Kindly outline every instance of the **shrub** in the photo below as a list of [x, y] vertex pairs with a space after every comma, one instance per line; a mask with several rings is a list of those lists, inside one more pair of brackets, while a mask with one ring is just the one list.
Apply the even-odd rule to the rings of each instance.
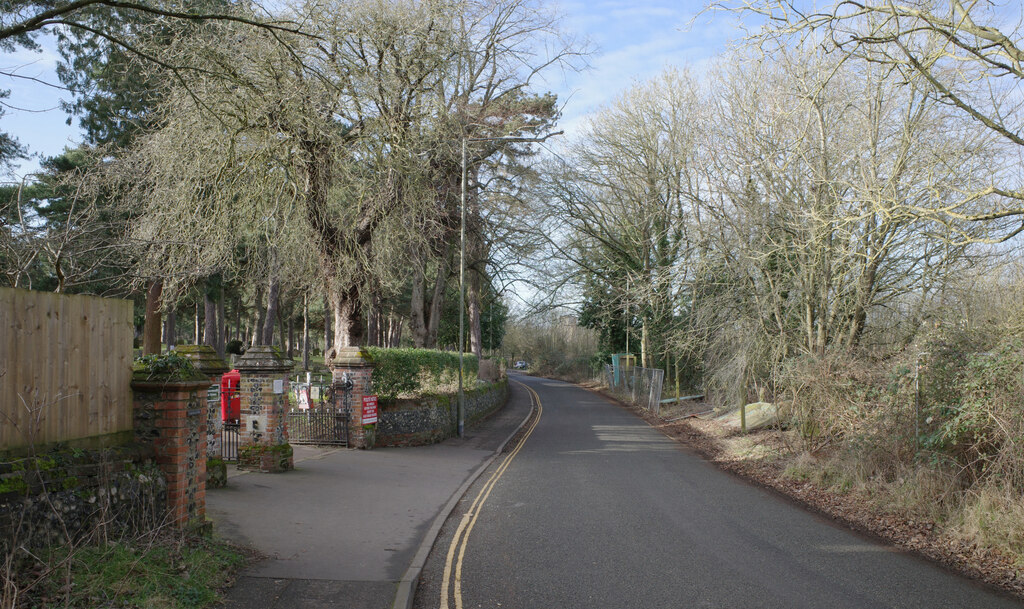
[[953, 459], [967, 479], [963, 481], [971, 485], [980, 479], [992, 477], [1020, 488], [1024, 483], [1024, 455], [1019, 442], [1022, 433], [1020, 396], [1024, 388], [1024, 342], [1015, 337], [1005, 338], [993, 351], [969, 354], [951, 383], [945, 384], [943, 399], [936, 402], [922, 404], [922, 416], [927, 416], [924, 422], [927, 433], [922, 439], [923, 446]]
[[777, 386], [781, 421], [799, 431], [800, 450], [813, 452], [836, 441], [853, 440], [861, 434], [872, 432], [875, 415], [882, 404], [879, 400], [874, 370], [844, 353], [830, 353], [822, 357], [808, 355], [788, 360], [775, 376]]
[[[434, 388], [457, 378], [459, 367], [459, 353], [424, 349], [391, 349], [371, 347], [367, 349], [375, 362], [372, 377], [375, 392], [383, 398], [392, 399], [400, 395], [420, 392]], [[478, 368], [477, 358], [471, 354], [465, 354], [465, 363], [464, 378], [475, 379]]]
[[178, 381], [178, 382], [209, 379], [195, 368], [191, 360], [177, 353], [172, 353], [147, 355], [137, 358], [133, 365], [133, 375], [135, 380], [146, 381]]

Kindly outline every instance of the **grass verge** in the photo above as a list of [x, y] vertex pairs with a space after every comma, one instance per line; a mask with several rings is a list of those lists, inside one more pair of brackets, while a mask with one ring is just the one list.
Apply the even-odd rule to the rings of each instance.
[[236, 572], [251, 560], [251, 554], [222, 540], [193, 536], [170, 535], [165, 533], [135, 540], [83, 545], [72, 548], [62, 546], [39, 556], [37, 565], [26, 570], [21, 578], [26, 589], [15, 607], [89, 609], [105, 607], [151, 609], [201, 609], [221, 601], [221, 592], [232, 580]]

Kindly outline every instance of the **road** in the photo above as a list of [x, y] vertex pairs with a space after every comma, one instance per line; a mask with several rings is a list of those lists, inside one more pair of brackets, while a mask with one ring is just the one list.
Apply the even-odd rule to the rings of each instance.
[[844, 529], [773, 494], [730, 476], [667, 438], [621, 406], [566, 383], [516, 375], [517, 392], [529, 392], [542, 406], [540, 417], [517, 451], [498, 461], [470, 489], [446, 523], [426, 565], [415, 599], [415, 607], [530, 609], [545, 608], [863, 608], [994, 609], [1024, 606], [1012, 599], [919, 559]]

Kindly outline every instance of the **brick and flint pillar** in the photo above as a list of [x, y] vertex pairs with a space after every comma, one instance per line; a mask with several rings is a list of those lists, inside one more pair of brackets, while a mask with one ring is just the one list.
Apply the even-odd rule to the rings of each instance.
[[219, 357], [213, 347], [206, 345], [179, 345], [174, 349], [177, 353], [191, 360], [196, 369], [211, 379], [211, 384], [207, 391], [206, 416], [207, 456], [211, 458], [219, 458], [223, 457], [222, 450], [223, 420], [221, 409], [221, 383], [222, 375], [231, 370], [223, 359]]
[[335, 406], [340, 412], [344, 407], [344, 383], [347, 378], [353, 383], [349, 399], [349, 405], [351, 409], [348, 419], [349, 447], [370, 448], [373, 444], [373, 434], [367, 434], [362, 423], [362, 400], [363, 396], [372, 394], [372, 358], [366, 350], [358, 347], [347, 347], [336, 351], [328, 364], [332, 374], [332, 386]]
[[170, 523], [182, 529], [191, 523], [202, 524], [205, 519], [206, 437], [206, 392], [211, 382], [197, 374], [198, 379], [166, 381], [152, 378], [144, 373], [137, 373], [132, 382], [134, 397], [135, 434], [138, 441], [151, 444], [154, 448], [158, 465], [164, 473], [167, 484], [167, 506]]
[[272, 346], [253, 346], [235, 361], [236, 367], [240, 374], [239, 392], [240, 402], [240, 431], [239, 466], [274, 472], [292, 469], [293, 461], [287, 430], [288, 398], [289, 386], [288, 375], [293, 367], [293, 362]]

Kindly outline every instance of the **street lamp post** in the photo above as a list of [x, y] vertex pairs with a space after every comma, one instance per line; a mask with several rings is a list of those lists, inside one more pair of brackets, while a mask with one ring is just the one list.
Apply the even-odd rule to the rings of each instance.
[[463, 371], [464, 367], [465, 337], [464, 327], [465, 291], [465, 246], [467, 183], [467, 142], [476, 142], [542, 143], [550, 137], [562, 134], [561, 130], [542, 137], [522, 137], [512, 136], [469, 138], [463, 137], [461, 144], [461, 210], [460, 233], [460, 262], [459, 285], [460, 290], [459, 307], [459, 362], [458, 385], [458, 438], [464, 438], [465, 410], [464, 375]]
[[464, 321], [465, 293], [465, 238], [467, 183], [467, 140], [464, 136], [462, 140], [461, 177], [461, 210], [460, 233], [460, 262], [459, 285], [460, 289], [459, 300], [459, 363], [458, 386], [458, 438], [464, 438], [465, 401], [463, 376], [465, 344]]

